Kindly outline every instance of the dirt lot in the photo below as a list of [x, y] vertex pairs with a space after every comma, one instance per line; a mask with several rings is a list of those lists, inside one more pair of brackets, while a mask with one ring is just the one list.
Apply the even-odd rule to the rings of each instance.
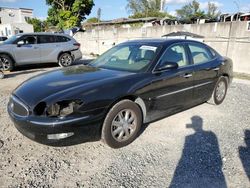
[[10, 73], [7, 79], [0, 80], [0, 187], [60, 187], [64, 186], [71, 187], [192, 187], [250, 187], [250, 134], [250, 86], [249, 82], [234, 82], [231, 87], [224, 103], [219, 106], [214, 106], [207, 103], [181, 113], [169, 117], [146, 126], [140, 136], [130, 145], [124, 148], [116, 150], [109, 148], [99, 141], [95, 142], [90, 142], [68, 147], [50, 147], [33, 142], [20, 134], [15, 128], [6, 111], [7, 101], [12, 90], [25, 80], [39, 73], [57, 68], [52, 66], [48, 68], [41, 67]]

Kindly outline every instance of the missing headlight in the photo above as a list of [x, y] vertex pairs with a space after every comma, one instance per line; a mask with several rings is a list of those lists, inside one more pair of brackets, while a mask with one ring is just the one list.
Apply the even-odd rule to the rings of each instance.
[[38, 103], [34, 109], [34, 114], [39, 116], [44, 115], [46, 107], [46, 103], [44, 102], [40, 102], [39, 105]]
[[60, 105], [56, 103], [47, 108], [47, 114], [50, 116], [58, 116], [60, 112]]
[[60, 114], [61, 117], [64, 117], [73, 113], [74, 111], [75, 102], [71, 102], [73, 103], [69, 103], [67, 107], [61, 109]]
[[74, 100], [76, 101], [64, 101], [58, 102], [54, 104], [47, 108], [47, 115], [53, 117], [64, 117], [69, 115], [73, 113], [83, 104], [83, 102], [79, 100]]

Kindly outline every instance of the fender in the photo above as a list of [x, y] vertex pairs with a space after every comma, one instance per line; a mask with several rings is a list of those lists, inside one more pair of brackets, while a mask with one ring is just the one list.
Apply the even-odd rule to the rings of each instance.
[[11, 53], [0, 51], [0, 55], [3, 54], [4, 55], [8, 55], [12, 60], [15, 65], [16, 63], [16, 62], [13, 56], [14, 55], [9, 54]]
[[143, 100], [139, 97], [137, 98], [136, 99], [134, 102], [139, 105], [142, 111], [143, 115], [143, 123], [147, 122], [146, 121], [146, 119], [147, 111], [146, 106]]

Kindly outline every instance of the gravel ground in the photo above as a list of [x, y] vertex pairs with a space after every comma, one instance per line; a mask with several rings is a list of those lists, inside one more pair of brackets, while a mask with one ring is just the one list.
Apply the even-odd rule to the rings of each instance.
[[41, 72], [57, 68], [53, 67], [46, 68], [42, 67], [10, 73], [8, 74], [8, 78], [0, 81], [0, 187], [7, 187], [131, 187], [246, 187], [250, 187], [250, 152], [250, 107], [250, 82], [234, 82], [231, 87], [223, 104], [219, 106], [214, 106], [206, 103], [196, 107], [145, 126], [141, 135], [131, 144], [124, 148], [115, 150], [106, 146], [100, 141], [90, 142], [68, 147], [50, 147], [33, 142], [20, 134], [10, 120], [6, 111], [7, 101], [12, 90], [25, 80]]

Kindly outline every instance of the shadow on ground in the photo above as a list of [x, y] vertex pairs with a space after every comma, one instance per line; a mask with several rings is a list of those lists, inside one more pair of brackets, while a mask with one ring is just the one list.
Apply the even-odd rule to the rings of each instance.
[[245, 147], [243, 146], [239, 147], [239, 156], [241, 160], [243, 167], [247, 176], [250, 182], [250, 130], [245, 130], [245, 138], [244, 138], [246, 146]]
[[[19, 66], [14, 69], [14, 71], [7, 73], [5, 78], [11, 78], [15, 77], [19, 75], [28, 74], [38, 72], [43, 72], [47, 71], [43, 69], [48, 68], [59, 68], [59, 65], [56, 63], [46, 63], [44, 64], [35, 64]], [[72, 66], [81, 65], [85, 65], [89, 64], [92, 60], [93, 59], [86, 59], [82, 60], [79, 60], [75, 62], [74, 63]]]
[[220, 152], [217, 138], [215, 134], [211, 131], [205, 131], [202, 129], [203, 123], [203, 119], [198, 116], [193, 116], [191, 119], [192, 123], [186, 125], [186, 128], [191, 128], [196, 132], [193, 134], [185, 137], [185, 142], [181, 157], [177, 166], [175, 170], [173, 178], [170, 185], [170, 188], [183, 188], [190, 187], [194, 188], [205, 187], [217, 187], [223, 188], [227, 187], [224, 175], [222, 169], [222, 161]]

